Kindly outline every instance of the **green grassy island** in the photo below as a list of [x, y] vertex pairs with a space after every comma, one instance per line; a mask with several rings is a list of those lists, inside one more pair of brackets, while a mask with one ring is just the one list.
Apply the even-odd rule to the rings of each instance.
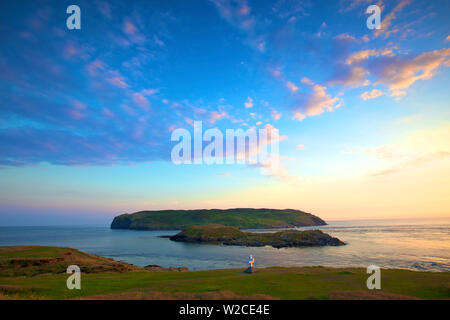
[[[256, 268], [253, 274], [244, 274], [245, 266], [240, 269], [225, 269], [198, 271], [189, 271], [173, 268], [143, 268], [95, 255], [88, 254], [72, 248], [62, 247], [17, 246], [13, 247], [0, 247], [0, 299], [228, 299], [450, 299], [450, 272], [423, 272], [395, 269], [382, 269], [382, 290], [368, 290], [366, 286], [367, 274], [365, 268], [298, 267], [280, 267]], [[81, 267], [81, 290], [68, 290], [66, 284], [67, 277], [66, 268], [73, 264]]]
[[217, 224], [234, 227], [241, 229], [258, 228], [276, 228], [302, 226], [311, 226], [326, 225], [326, 222], [316, 216], [302, 211], [290, 209], [279, 210], [277, 209], [259, 209], [239, 208], [222, 210], [218, 209], [186, 210], [171, 210], [143, 211], [130, 214], [123, 214], [115, 217], [111, 225], [111, 229], [157, 230], [181, 230], [193, 225], [198, 225]]
[[345, 243], [319, 230], [308, 230], [304, 231], [290, 230], [286, 230], [268, 233], [260, 233], [244, 232], [234, 227], [219, 225], [209, 225], [205, 226], [191, 226], [177, 234], [169, 237], [173, 241], [187, 242], [206, 243], [230, 245], [243, 246], [271, 246], [276, 248], [289, 247], [316, 246], [321, 246], [332, 245], [330, 246], [344, 245]]

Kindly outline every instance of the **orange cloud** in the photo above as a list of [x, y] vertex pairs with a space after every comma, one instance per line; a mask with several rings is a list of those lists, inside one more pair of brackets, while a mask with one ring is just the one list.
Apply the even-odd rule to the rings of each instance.
[[289, 81], [286, 84], [287, 87], [293, 92], [294, 92], [298, 91], [299, 87], [295, 85], [295, 84]]
[[229, 115], [227, 113], [223, 111], [224, 112], [219, 113], [215, 111], [213, 111], [212, 113], [211, 111], [209, 122], [212, 124], [214, 124], [216, 121], [221, 119]]
[[332, 97], [326, 93], [326, 87], [317, 84], [313, 86], [313, 94], [309, 98], [306, 108], [306, 115], [311, 116], [317, 115], [322, 113], [326, 110], [331, 111], [334, 105], [339, 99], [336, 97]]
[[349, 56], [346, 61], [346, 64], [351, 65], [357, 63], [359, 63], [365, 60], [372, 56], [381, 56], [379, 55], [386, 56], [394, 56], [394, 52], [391, 50], [395, 48], [387, 48], [380, 50], [374, 49], [362, 50], [354, 53]]
[[306, 95], [306, 98], [303, 105], [294, 111], [294, 116], [293, 118], [301, 121], [307, 116], [313, 116], [318, 115], [326, 111], [331, 111], [340, 106], [338, 97], [333, 97], [326, 92], [326, 87], [315, 83], [307, 78], [303, 78], [301, 81], [311, 87], [312, 92]]
[[273, 119], [275, 120], [279, 120], [281, 117], [281, 112], [280, 114], [277, 110], [273, 110], [271, 114]]
[[360, 97], [364, 100], [367, 100], [376, 98], [384, 94], [379, 90], [377, 89], [373, 89], [373, 90], [369, 92], [369, 91], [364, 92]]
[[430, 52], [426, 52], [408, 60], [402, 59], [396, 59], [384, 65], [377, 73], [378, 79], [375, 83], [375, 85], [381, 83], [387, 85], [392, 92], [391, 96], [399, 97], [405, 94], [404, 90], [408, 88], [418, 80], [428, 80], [432, 78], [436, 69], [442, 65], [450, 66], [450, 49], [442, 49]]

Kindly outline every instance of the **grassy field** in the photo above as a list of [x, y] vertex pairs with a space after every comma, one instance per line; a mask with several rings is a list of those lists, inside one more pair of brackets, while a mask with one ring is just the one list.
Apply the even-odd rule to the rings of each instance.
[[[100, 299], [237, 299], [252, 299], [273, 298], [278, 299], [365, 299], [376, 298], [399, 299], [403, 298], [450, 299], [450, 273], [417, 272], [404, 270], [382, 270], [381, 277], [382, 290], [370, 291], [366, 288], [366, 280], [368, 276], [363, 268], [333, 268], [317, 267], [285, 268], [277, 267], [258, 269], [252, 274], [244, 274], [243, 269], [228, 269], [190, 272], [150, 272], [144, 269], [132, 266], [124, 268], [123, 264], [112, 260], [86, 254], [74, 249], [47, 247], [0, 247], [0, 299], [64, 299], [79, 298]], [[81, 290], [67, 290], [65, 281], [69, 275], [63, 270], [55, 267], [52, 263], [38, 266], [25, 263], [20, 267], [9, 261], [16, 259], [25, 260], [30, 259], [37, 261], [43, 258], [52, 260], [72, 251], [71, 261], [62, 262], [59, 260], [53, 263], [79, 264], [82, 270]], [[55, 269], [62, 273], [55, 274]]]

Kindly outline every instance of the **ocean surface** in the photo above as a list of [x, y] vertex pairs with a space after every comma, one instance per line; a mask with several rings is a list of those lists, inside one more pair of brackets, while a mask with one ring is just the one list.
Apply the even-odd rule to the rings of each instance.
[[348, 245], [337, 247], [276, 248], [269, 247], [243, 247], [210, 245], [173, 242], [166, 238], [159, 238], [158, 235], [172, 235], [178, 231], [147, 231], [111, 230], [109, 226], [33, 227], [0, 227], [0, 246], [23, 245], [41, 245], [73, 247], [89, 253], [112, 258], [141, 266], [152, 264], [168, 267], [176, 267], [185, 266], [192, 270], [200, 270], [222, 268], [244, 268], [249, 254], [255, 256], [255, 267], [280, 266], [301, 266], [366, 267], [372, 264], [385, 268], [399, 268], [423, 271], [450, 271], [450, 219], [440, 220], [382, 220], [348, 221], [329, 221], [329, 225], [320, 227], [305, 227], [299, 229], [320, 229], [327, 233], [344, 241]]

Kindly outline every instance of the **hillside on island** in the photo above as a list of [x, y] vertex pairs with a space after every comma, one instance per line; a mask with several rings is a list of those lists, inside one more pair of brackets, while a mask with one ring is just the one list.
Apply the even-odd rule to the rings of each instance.
[[287, 209], [263, 209], [237, 208], [224, 210], [218, 209], [182, 210], [170, 210], [142, 211], [131, 214], [123, 214], [115, 217], [111, 225], [111, 229], [155, 230], [173, 230], [184, 229], [190, 226], [194, 226], [212, 224], [217, 224], [235, 227], [240, 229], [253, 228], [276, 228], [302, 226], [311, 226], [326, 225], [326, 222], [314, 215], [299, 210]]

